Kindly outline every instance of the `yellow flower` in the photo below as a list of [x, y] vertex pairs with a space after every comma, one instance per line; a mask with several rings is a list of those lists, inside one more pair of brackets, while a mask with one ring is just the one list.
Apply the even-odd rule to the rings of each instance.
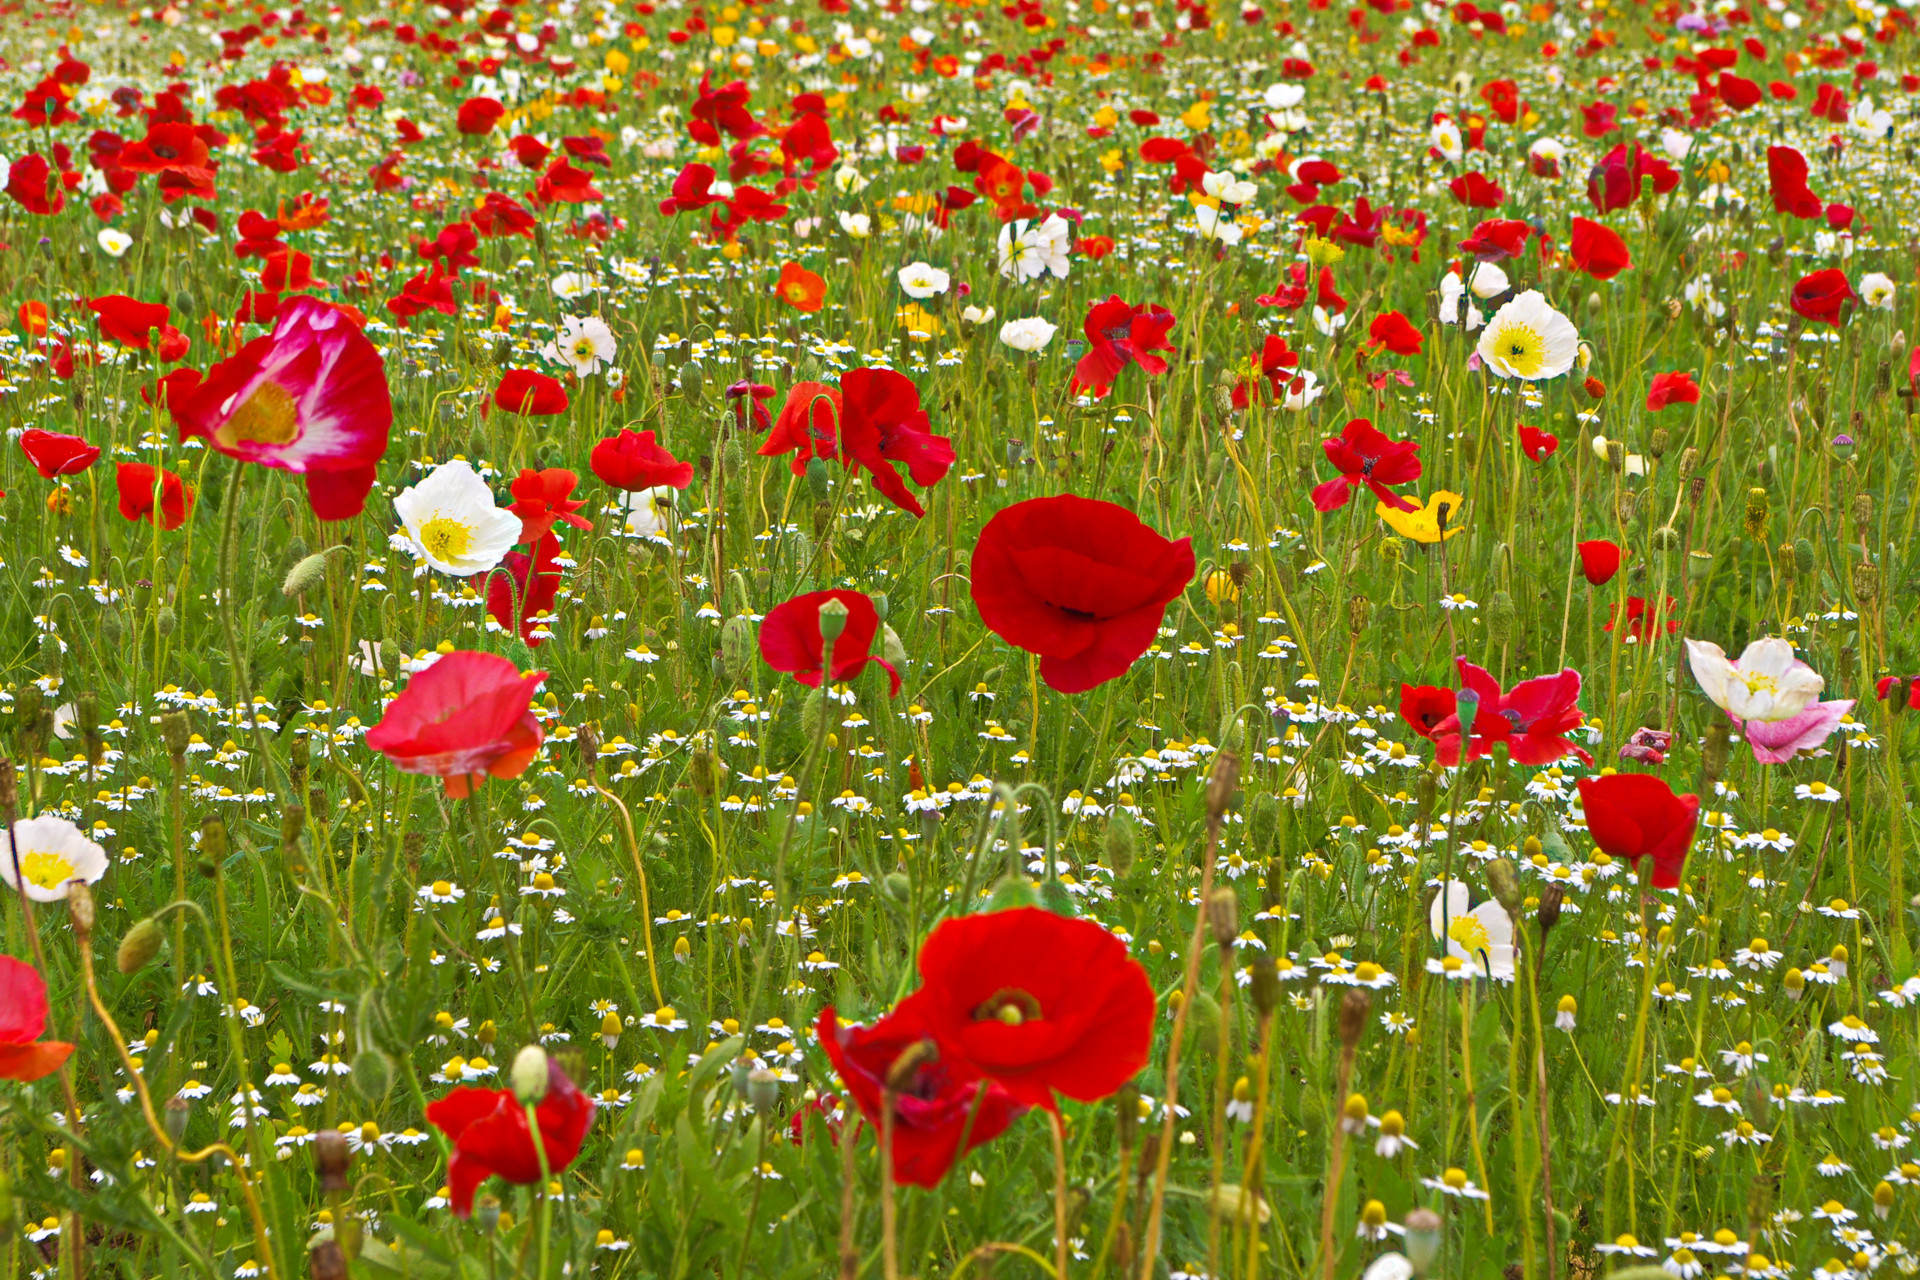
[[1211, 104], [1203, 100], [1193, 103], [1180, 117], [1181, 122], [1192, 131], [1199, 132], [1204, 131], [1211, 126]]
[[1442, 540], [1441, 525], [1441, 506], [1446, 508], [1445, 538], [1451, 538], [1462, 531], [1464, 524], [1461, 514], [1464, 507], [1464, 495], [1441, 489], [1429, 497], [1421, 508], [1411, 511], [1396, 510], [1384, 502], [1376, 504], [1376, 512], [1393, 531], [1408, 539], [1423, 543], [1436, 543]]
[[1240, 596], [1240, 588], [1233, 580], [1231, 573], [1225, 570], [1215, 570], [1205, 579], [1205, 591], [1209, 601], [1217, 605], [1223, 601], [1236, 602]]
[[896, 322], [907, 330], [908, 339], [917, 342], [925, 342], [943, 331], [944, 326], [937, 318], [917, 303], [910, 303], [896, 310]]

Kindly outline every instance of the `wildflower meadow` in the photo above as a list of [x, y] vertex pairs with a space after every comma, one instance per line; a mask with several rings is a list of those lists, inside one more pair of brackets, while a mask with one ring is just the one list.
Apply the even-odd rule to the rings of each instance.
[[0, 22], [0, 1279], [1097, 1280], [1860, 1280], [1920, 1273], [1919, 715], [1920, 7], [1907, 0], [656, 0], [3, 0]]

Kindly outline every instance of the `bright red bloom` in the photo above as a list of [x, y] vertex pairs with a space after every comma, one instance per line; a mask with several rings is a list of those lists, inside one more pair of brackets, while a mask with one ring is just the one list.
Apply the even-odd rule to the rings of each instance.
[[483, 136], [490, 133], [505, 113], [505, 108], [498, 100], [488, 97], [472, 97], [463, 102], [457, 112], [456, 125], [459, 133], [470, 136]]
[[1666, 782], [1647, 774], [1619, 773], [1580, 779], [1578, 784], [1591, 840], [1612, 857], [1634, 862], [1646, 856], [1654, 860], [1650, 884], [1657, 889], [1676, 889], [1697, 826], [1700, 802], [1695, 794], [1676, 795]]
[[[938, 1185], [959, 1156], [995, 1138], [1027, 1109], [1003, 1087], [985, 1078], [966, 1061], [937, 1054], [923, 1058], [903, 1087], [893, 1095], [891, 1163], [894, 1182], [930, 1188]], [[900, 1055], [931, 1036], [925, 1019], [910, 1000], [870, 1027], [840, 1026], [833, 1005], [823, 1009], [816, 1025], [818, 1037], [846, 1089], [878, 1136], [881, 1130], [885, 1083]]]
[[684, 490], [691, 482], [694, 469], [692, 463], [679, 461], [665, 448], [657, 444], [653, 430], [639, 432], [623, 429], [618, 436], [600, 440], [590, 454], [590, 468], [595, 476], [611, 487], [629, 492], [637, 492], [665, 486]]
[[401, 295], [387, 300], [386, 307], [403, 327], [409, 323], [412, 317], [423, 311], [430, 310], [449, 315], [455, 314], [459, 308], [452, 292], [452, 277], [437, 263], [430, 272], [424, 271], [416, 273], [405, 282]]
[[1694, 383], [1691, 373], [1684, 371], [1670, 371], [1656, 374], [1651, 381], [1646, 406], [1649, 411], [1658, 411], [1672, 404], [1697, 404], [1701, 397], [1701, 389]]
[[9, 956], [0, 956], [0, 1079], [28, 1082], [36, 1081], [59, 1069], [74, 1049], [71, 1043], [38, 1040], [44, 1030], [49, 1009], [44, 978], [30, 965]]
[[712, 88], [710, 73], [703, 74], [698, 97], [691, 111], [692, 118], [687, 126], [690, 137], [706, 146], [719, 146], [722, 131], [739, 141], [767, 132], [766, 127], [755, 120], [746, 105], [751, 94], [745, 81], [734, 81], [717, 90]]
[[555, 522], [564, 522], [575, 528], [591, 530], [592, 522], [576, 514], [585, 505], [585, 501], [570, 497], [578, 478], [572, 471], [559, 468], [550, 468], [543, 470], [523, 469], [512, 483], [510, 490], [515, 500], [510, 509], [522, 519], [521, 544], [533, 545], [549, 535]]
[[1136, 364], [1151, 377], [1166, 371], [1167, 363], [1157, 352], [1177, 352], [1167, 340], [1176, 318], [1163, 306], [1133, 307], [1115, 295], [1090, 307], [1083, 329], [1091, 346], [1078, 362], [1070, 385], [1073, 394], [1088, 393], [1096, 399], [1104, 398], [1121, 372], [1130, 364]]
[[1422, 354], [1424, 337], [1405, 315], [1397, 310], [1391, 310], [1374, 318], [1369, 327], [1369, 341], [1365, 348], [1372, 355], [1384, 350], [1400, 356], [1416, 356]]
[[766, 439], [757, 452], [762, 456], [773, 457], [793, 452], [790, 468], [794, 475], [804, 475], [810, 462], [815, 456], [828, 461], [836, 456], [837, 425], [841, 406], [840, 390], [816, 381], [802, 381], [794, 384]]
[[1833, 83], [1823, 82], [1817, 87], [1815, 100], [1810, 109], [1812, 116], [1836, 124], [1846, 124], [1850, 115], [1850, 108], [1845, 92]]
[[1399, 511], [1418, 510], [1419, 503], [1391, 491], [1390, 486], [1417, 480], [1423, 472], [1416, 441], [1393, 441], [1366, 419], [1352, 419], [1346, 424], [1340, 436], [1322, 441], [1327, 460], [1342, 474], [1315, 487], [1310, 494], [1315, 509], [1327, 513], [1348, 504], [1355, 488], [1365, 484], [1381, 502]]
[[569, 406], [569, 398], [564, 386], [555, 378], [530, 369], [510, 368], [503, 374], [492, 398], [492, 404], [504, 412], [528, 416], [549, 416], [563, 412]]
[[486, 607], [490, 617], [504, 629], [519, 636], [530, 648], [538, 648], [545, 639], [539, 632], [542, 620], [554, 612], [561, 576], [556, 560], [560, 548], [558, 540], [550, 531], [533, 540], [533, 555], [516, 551], [505, 554], [500, 570], [489, 574], [486, 580]]
[[1245, 409], [1265, 392], [1275, 400], [1284, 399], [1289, 385], [1297, 376], [1298, 354], [1292, 351], [1284, 336], [1269, 333], [1264, 339], [1259, 359], [1259, 376], [1238, 381], [1232, 393], [1232, 403], [1236, 409]]
[[1520, 436], [1522, 452], [1533, 462], [1543, 462], [1557, 450], [1560, 441], [1557, 436], [1525, 424], [1519, 424], [1518, 431]]
[[101, 449], [78, 436], [55, 433], [33, 427], [24, 432], [19, 441], [23, 453], [43, 478], [53, 479], [86, 471], [101, 456]]
[[481, 652], [455, 650], [413, 676], [405, 690], [387, 706], [380, 722], [366, 734], [366, 745], [386, 756], [399, 771], [443, 778], [448, 796], [464, 798], [476, 776], [519, 777], [535, 757], [545, 735], [528, 706], [545, 673], [533, 672], [523, 676], [509, 659]]
[[1622, 559], [1622, 549], [1612, 541], [1603, 539], [1579, 542], [1576, 548], [1580, 558], [1583, 575], [1592, 587], [1604, 585], [1618, 573]]
[[971, 594], [985, 625], [1007, 642], [1040, 656], [1039, 673], [1048, 686], [1062, 693], [1079, 693], [1122, 675], [1155, 642], [1166, 605], [1179, 596], [1194, 577], [1195, 561], [1190, 539], [1167, 540], [1118, 504], [1064, 494], [1019, 502], [996, 513], [980, 532], [972, 560]]
[[12, 162], [7, 173], [6, 194], [30, 213], [39, 216], [52, 216], [64, 208], [65, 194], [47, 159], [36, 152], [31, 152]]
[[149, 464], [120, 462], [115, 465], [119, 513], [126, 519], [158, 523], [163, 530], [172, 531], [182, 526], [191, 513], [195, 499], [194, 491], [173, 472], [159, 470]]
[[675, 176], [670, 196], [658, 204], [661, 214], [671, 216], [682, 211], [699, 210], [717, 202], [722, 198], [711, 193], [710, 188], [717, 174], [711, 166], [700, 163], [689, 163]]
[[1650, 179], [1655, 194], [1666, 194], [1679, 185], [1681, 175], [1667, 162], [1642, 148], [1638, 143], [1623, 144], [1610, 150], [1590, 171], [1587, 190], [1588, 198], [1598, 212], [1605, 213], [1628, 207], [1641, 195], [1643, 179]]
[[124, 295], [108, 295], [90, 300], [87, 305], [97, 316], [101, 333], [128, 347], [144, 350], [150, 346], [153, 331], [164, 328], [170, 316], [170, 309], [165, 304], [145, 303]]
[[870, 651], [881, 624], [872, 598], [850, 589], [804, 593], [775, 606], [762, 621], [758, 640], [762, 657], [774, 670], [790, 673], [798, 682], [815, 688], [821, 684], [825, 645], [819, 625], [819, 607], [835, 599], [847, 608], [843, 631], [834, 642], [832, 682], [855, 680], [871, 661], [889, 672], [892, 694], [898, 694], [901, 680], [893, 665]]
[[169, 407], [182, 438], [197, 436], [228, 457], [304, 476], [311, 507], [321, 520], [346, 520], [361, 513], [389, 439], [394, 413], [383, 361], [371, 342], [341, 309], [316, 297], [290, 297], [278, 308], [272, 333], [247, 342], [233, 357], [215, 364], [190, 395], [170, 394]]
[[1462, 251], [1482, 261], [1496, 262], [1520, 256], [1524, 251], [1531, 228], [1525, 221], [1507, 219], [1493, 219], [1480, 222], [1467, 240], [1461, 242], [1460, 247]]
[[538, 1149], [524, 1108], [511, 1089], [460, 1088], [428, 1105], [426, 1118], [454, 1144], [447, 1173], [450, 1204], [457, 1217], [470, 1217], [475, 1191], [489, 1176], [497, 1175], [513, 1184], [528, 1185], [541, 1181], [541, 1154], [544, 1150], [548, 1170], [558, 1174], [574, 1161], [594, 1118], [595, 1102], [579, 1089], [555, 1061], [549, 1060], [548, 1093], [533, 1111], [538, 1127]]
[[1435, 686], [1414, 686], [1402, 682], [1398, 713], [1406, 724], [1421, 737], [1432, 740], [1439, 726], [1454, 716], [1456, 711], [1456, 697], [1453, 691]]
[[1822, 215], [1825, 203], [1811, 191], [1808, 180], [1810, 172], [1808, 161], [1797, 149], [1774, 144], [1768, 147], [1766, 155], [1771, 199], [1775, 210], [1802, 219], [1810, 219]]
[[1147, 974], [1122, 941], [1094, 921], [1062, 916], [1035, 906], [945, 920], [922, 943], [918, 964], [924, 985], [902, 1005], [923, 1017], [943, 1056], [969, 1063], [1021, 1102], [1057, 1110], [1056, 1093], [1081, 1101], [1097, 1101], [1114, 1093], [1148, 1062], [1157, 1000]]
[[[1488, 671], [1459, 657], [1455, 662], [1465, 692], [1478, 700], [1472, 720], [1466, 758], [1470, 760], [1491, 756], [1495, 745], [1504, 743], [1514, 764], [1530, 766], [1545, 765], [1572, 753], [1591, 765], [1590, 753], [1568, 741], [1565, 735], [1580, 726], [1585, 719], [1577, 704], [1581, 687], [1580, 673], [1568, 667], [1558, 674], [1524, 680], [1505, 692]], [[1449, 768], [1461, 763], [1461, 726], [1457, 713], [1435, 725], [1436, 761]]]
[[1789, 301], [1791, 310], [1809, 320], [1838, 327], [1846, 303], [1858, 300], [1844, 271], [1838, 268], [1828, 268], [1813, 272], [1801, 278], [1793, 287]]
[[1576, 268], [1599, 280], [1610, 280], [1632, 266], [1631, 255], [1623, 239], [1609, 227], [1587, 218], [1576, 216], [1572, 219], [1572, 227], [1568, 250], [1569, 257]]
[[[1643, 642], [1655, 637], [1654, 612], [1644, 598], [1636, 596], [1628, 596], [1624, 616], [1627, 633], [1635, 639]], [[1674, 615], [1677, 602], [1673, 597], [1667, 596], [1661, 613], [1665, 620], [1665, 634], [1672, 635], [1679, 630], [1681, 623]], [[1616, 606], [1609, 621], [1603, 625], [1603, 631], [1610, 632], [1614, 631], [1619, 612]]]
[[1505, 192], [1501, 187], [1479, 171], [1474, 171], [1454, 178], [1449, 184], [1449, 190], [1458, 201], [1469, 208], [1497, 209], [1505, 200]]
[[926, 513], [893, 465], [897, 462], [905, 463], [913, 483], [927, 489], [944, 478], [956, 456], [949, 438], [931, 434], [929, 415], [921, 408], [918, 388], [910, 378], [892, 370], [863, 368], [849, 371], [841, 379], [842, 413], [839, 456], [847, 469], [864, 468], [871, 474], [873, 486], [898, 507], [922, 518]]

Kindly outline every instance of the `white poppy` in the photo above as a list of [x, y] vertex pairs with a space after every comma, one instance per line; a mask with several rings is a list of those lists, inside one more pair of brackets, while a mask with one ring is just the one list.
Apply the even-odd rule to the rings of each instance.
[[420, 482], [397, 495], [393, 503], [417, 552], [436, 570], [460, 577], [486, 572], [498, 565], [520, 538], [522, 523], [519, 516], [496, 506], [491, 489], [466, 461], [458, 460], [440, 465]]
[[962, 321], [969, 325], [982, 325], [991, 321], [995, 314], [995, 308], [989, 306], [983, 309], [977, 305], [969, 304], [962, 310], [961, 317]]
[[553, 362], [567, 365], [578, 375], [583, 377], [598, 373], [603, 363], [611, 363], [617, 351], [617, 341], [608, 325], [597, 316], [578, 317], [564, 316], [561, 320], [561, 331], [554, 340], [542, 348], [542, 354]]
[[1858, 292], [1862, 300], [1867, 306], [1877, 309], [1893, 311], [1896, 287], [1894, 282], [1887, 274], [1880, 272], [1869, 272], [1861, 277], [1858, 287]]
[[1498, 378], [1535, 382], [1559, 376], [1571, 369], [1578, 354], [1579, 334], [1570, 319], [1555, 310], [1537, 290], [1527, 290], [1501, 306], [1489, 321], [1476, 349], [1483, 363]]
[[133, 237], [117, 229], [109, 227], [101, 230], [96, 237], [100, 248], [112, 258], [119, 259], [133, 243]]
[[1795, 656], [1793, 644], [1776, 636], [1751, 641], [1737, 660], [1730, 661], [1718, 644], [1690, 639], [1686, 641], [1691, 669], [1703, 691], [1715, 705], [1738, 719], [1774, 722], [1791, 719], [1819, 700], [1825, 680]]
[[598, 287], [597, 281], [584, 273], [574, 272], [564, 272], [555, 276], [551, 282], [551, 290], [555, 297], [564, 301], [570, 301], [592, 294]]
[[900, 269], [897, 276], [902, 289], [909, 297], [917, 300], [926, 299], [946, 292], [950, 285], [950, 273], [923, 262], [916, 262]]
[[1430, 930], [1435, 938], [1445, 940], [1449, 954], [1459, 959], [1465, 968], [1480, 976], [1509, 980], [1514, 976], [1513, 920], [1499, 903], [1491, 900], [1469, 908], [1470, 894], [1466, 885], [1456, 880], [1448, 880], [1443, 893], [1435, 896], [1429, 915]]
[[1551, 137], [1543, 137], [1535, 140], [1529, 147], [1529, 158], [1544, 162], [1556, 164], [1566, 158], [1568, 149], [1565, 143], [1559, 139]]
[[1003, 325], [999, 334], [1001, 342], [1010, 347], [1023, 352], [1038, 352], [1047, 346], [1057, 331], [1057, 326], [1041, 317], [1034, 317], [1026, 319], [1012, 320]]
[[871, 220], [869, 215], [862, 213], [853, 213], [843, 210], [837, 213], [837, 221], [843, 232], [854, 238], [867, 238], [871, 231]]
[[1257, 194], [1256, 185], [1231, 173], [1207, 172], [1202, 179], [1202, 189], [1204, 194], [1229, 204], [1239, 205], [1251, 202]]
[[1022, 219], [1002, 226], [997, 243], [999, 271], [1001, 276], [1021, 281], [1036, 279], [1050, 271], [1057, 278], [1066, 278], [1070, 268], [1069, 259], [1072, 237], [1071, 226], [1056, 213], [1037, 225]]
[[1491, 262], [1481, 262], [1473, 269], [1468, 287], [1477, 299], [1488, 300], [1508, 291], [1511, 286], [1509, 278], [1501, 267]]
[[1202, 205], [1195, 209], [1196, 222], [1201, 239], [1217, 241], [1223, 245], [1230, 246], [1236, 244], [1241, 240], [1243, 233], [1235, 218], [1212, 206]]
[[18, 889], [23, 880], [27, 897], [32, 901], [51, 902], [65, 899], [69, 884], [75, 880], [91, 884], [99, 880], [109, 865], [104, 848], [86, 837], [74, 823], [56, 816], [44, 815], [15, 822], [13, 827], [11, 857], [0, 854], [0, 877], [10, 889]]
[[841, 165], [834, 171], [834, 183], [838, 191], [843, 194], [856, 194], [868, 185], [868, 181], [852, 165]]
[[1309, 371], [1301, 371], [1289, 382], [1287, 393], [1282, 403], [1284, 409], [1297, 412], [1308, 408], [1324, 394], [1325, 388], [1319, 385], [1317, 375]]
[[661, 486], [652, 489], [630, 492], [625, 497], [626, 517], [624, 526], [627, 535], [637, 537], [663, 537], [670, 531], [673, 518], [673, 507], [676, 490], [670, 486]]
[[1432, 127], [1429, 138], [1430, 146], [1449, 162], [1457, 163], [1464, 157], [1464, 142], [1458, 127], [1452, 121], [1440, 121]]

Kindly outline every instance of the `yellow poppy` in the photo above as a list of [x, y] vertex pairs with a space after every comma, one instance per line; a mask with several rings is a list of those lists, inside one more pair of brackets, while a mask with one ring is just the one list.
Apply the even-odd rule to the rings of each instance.
[[1397, 510], [1383, 502], [1376, 505], [1376, 512], [1393, 531], [1408, 539], [1423, 543], [1436, 543], [1442, 540], [1441, 525], [1441, 507], [1446, 507], [1444, 538], [1452, 538], [1463, 530], [1464, 495], [1442, 489], [1428, 497], [1422, 507], [1412, 511]]

